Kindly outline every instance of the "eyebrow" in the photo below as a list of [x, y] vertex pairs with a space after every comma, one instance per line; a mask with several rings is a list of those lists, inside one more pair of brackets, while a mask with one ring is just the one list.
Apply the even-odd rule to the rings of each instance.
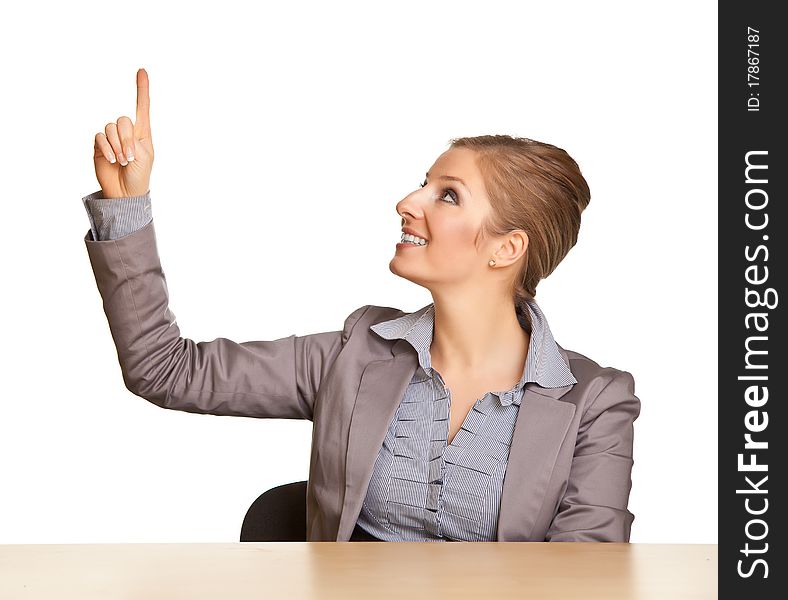
[[[461, 178], [453, 176], [447, 175], [443, 175], [438, 177], [440, 179], [447, 179], [455, 181], [457, 181], [463, 185], [470, 195], [470, 191], [467, 185]], [[428, 179], [429, 177], [429, 172], [425, 173], [425, 175]]]

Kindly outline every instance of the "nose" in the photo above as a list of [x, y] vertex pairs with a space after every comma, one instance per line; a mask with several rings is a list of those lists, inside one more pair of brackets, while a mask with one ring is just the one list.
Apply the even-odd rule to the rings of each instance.
[[418, 203], [415, 199], [414, 194], [410, 194], [396, 204], [397, 213], [402, 217], [401, 225], [404, 226], [408, 220], [411, 222], [422, 217], [423, 213]]

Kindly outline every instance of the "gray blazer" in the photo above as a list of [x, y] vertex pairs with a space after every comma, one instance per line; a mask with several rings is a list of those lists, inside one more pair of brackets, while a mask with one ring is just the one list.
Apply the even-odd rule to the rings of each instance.
[[[168, 290], [157, 247], [153, 220], [145, 227], [117, 240], [94, 241], [89, 230], [84, 238], [127, 390], [163, 408], [204, 414], [312, 420], [313, 432], [307, 495], [307, 540], [312, 541], [348, 541], [357, 522], [376, 458], [391, 420], [418, 365], [417, 354], [406, 340], [385, 340], [368, 329], [372, 325], [407, 313], [395, 308], [366, 305], [354, 310], [345, 320], [342, 330], [270, 340], [238, 343], [225, 338], [200, 343], [182, 337], [168, 302]], [[497, 541], [628, 541], [634, 516], [627, 508], [631, 483], [633, 423], [641, 411], [630, 372], [600, 366], [587, 357], [558, 347], [578, 383], [556, 388], [544, 388], [532, 381], [526, 384], [513, 435], [501, 499]]]

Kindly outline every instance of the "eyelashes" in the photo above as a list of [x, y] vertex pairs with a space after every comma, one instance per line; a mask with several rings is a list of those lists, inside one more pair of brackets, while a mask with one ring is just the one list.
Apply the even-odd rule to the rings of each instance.
[[[452, 199], [452, 202], [444, 201], [450, 204], [458, 204], [458, 200], [457, 193], [451, 188], [442, 188], [443, 195], [441, 197], [442, 200], [448, 193]], [[426, 178], [423, 183], [421, 183], [419, 187], [424, 187], [428, 184]]]

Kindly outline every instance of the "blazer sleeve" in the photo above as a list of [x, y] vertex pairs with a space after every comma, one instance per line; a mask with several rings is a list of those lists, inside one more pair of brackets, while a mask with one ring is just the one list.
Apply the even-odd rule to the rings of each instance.
[[84, 238], [127, 390], [163, 408], [206, 414], [265, 418], [312, 419], [315, 399], [319, 386], [347, 341], [356, 322], [370, 305], [360, 307], [347, 317], [342, 330], [299, 336], [293, 335], [269, 341], [249, 341], [240, 343], [221, 337], [214, 340], [197, 342], [181, 336], [174, 313], [170, 310], [167, 285], [157, 248], [154, 223], [152, 219], [146, 226], [130, 234], [113, 240], [94, 240], [90, 229]]
[[634, 394], [634, 380], [631, 374], [625, 371], [618, 372], [601, 391], [585, 412], [579, 428], [567, 486], [557, 512], [546, 534], [546, 541], [609, 542], [629, 542], [630, 531], [634, 516], [627, 508], [631, 484], [631, 471], [633, 464], [633, 424], [640, 412], [640, 400]]

